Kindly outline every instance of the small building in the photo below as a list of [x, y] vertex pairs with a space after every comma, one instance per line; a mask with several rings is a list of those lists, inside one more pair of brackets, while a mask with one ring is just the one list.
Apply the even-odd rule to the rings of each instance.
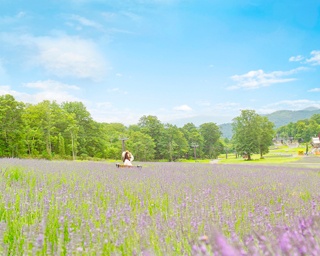
[[318, 137], [313, 137], [311, 141], [311, 144], [313, 148], [311, 152], [313, 153], [311, 154], [320, 155], [320, 135], [319, 133]]
[[313, 137], [311, 143], [311, 144], [313, 147], [314, 148], [320, 148], [320, 141], [319, 137]]

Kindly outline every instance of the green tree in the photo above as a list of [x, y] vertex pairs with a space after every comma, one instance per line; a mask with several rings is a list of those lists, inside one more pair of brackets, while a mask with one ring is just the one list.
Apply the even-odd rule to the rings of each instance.
[[255, 153], [260, 153], [261, 155], [268, 152], [268, 146], [270, 146], [272, 142], [273, 135], [274, 133], [272, 129], [273, 125], [267, 118], [259, 116], [254, 110], [242, 110], [240, 116], [233, 119], [232, 128], [233, 126], [233, 137], [232, 139], [237, 153], [247, 155], [249, 161], [251, 159], [251, 155]]
[[70, 113], [67, 115], [68, 121], [69, 119], [68, 125], [65, 131], [69, 134], [70, 138], [70, 143], [66, 144], [68, 145], [68, 151], [71, 152], [73, 161], [74, 160], [76, 160], [77, 153], [78, 139], [79, 127], [78, 122], [75, 117], [75, 115], [74, 113]]
[[[187, 157], [188, 159], [194, 157], [195, 155], [195, 151], [196, 149], [196, 155], [197, 157], [201, 157], [204, 140], [198, 128], [192, 123], [186, 123], [181, 129], [187, 142], [189, 146], [188, 152], [187, 153]], [[195, 148], [194, 147], [194, 146], [198, 146]]]
[[221, 142], [222, 149], [225, 154], [226, 159], [228, 158], [228, 154], [231, 152], [234, 152], [234, 146], [232, 142], [233, 141], [227, 138], [222, 138], [224, 139], [220, 139], [220, 144]]
[[162, 135], [164, 130], [164, 126], [156, 116], [152, 116], [151, 115], [147, 116], [142, 116], [139, 120], [138, 125], [140, 128], [142, 133], [147, 134], [154, 140], [155, 146], [155, 152], [156, 158], [162, 157], [161, 156], [160, 143], [162, 139]]
[[320, 114], [314, 114], [310, 119], [315, 121], [316, 123], [320, 125]]
[[202, 135], [203, 139], [203, 151], [206, 156], [207, 157], [211, 158], [215, 158], [219, 155], [219, 151], [215, 150], [219, 147], [221, 149], [219, 142], [219, 139], [221, 135], [221, 132], [219, 128], [215, 123], [211, 122], [207, 123], [205, 123], [201, 125], [200, 126], [200, 134]]
[[144, 134], [138, 131], [132, 131], [128, 134], [130, 138], [127, 143], [128, 147], [133, 154], [135, 159], [135, 160], [146, 161], [150, 161], [154, 159], [155, 149], [154, 151], [155, 145], [155, 144], [153, 140], [148, 134]]
[[40, 153], [43, 157], [51, 159], [52, 147], [52, 133], [54, 130], [54, 125], [55, 119], [52, 113], [51, 102], [46, 100], [39, 103], [35, 105], [27, 105], [24, 116], [24, 120], [28, 129], [28, 138], [29, 140], [31, 135], [33, 139], [33, 150]]
[[59, 147], [59, 151], [58, 151], [60, 156], [63, 157], [65, 156], [65, 142], [63, 136], [62, 137], [61, 133], [59, 133], [58, 138]]
[[87, 110], [85, 106], [82, 102], [65, 102], [61, 104], [62, 108], [70, 114], [75, 114], [76, 126], [68, 127], [68, 131], [72, 131], [73, 142], [75, 142], [72, 147], [76, 147], [76, 155], [82, 156], [84, 158], [88, 156], [94, 157], [94, 151], [102, 151], [104, 150], [100, 140], [98, 139], [100, 135], [100, 131], [96, 123], [92, 118], [90, 113]]
[[106, 158], [111, 159], [120, 159], [122, 151], [122, 143], [119, 139], [123, 137], [131, 137], [128, 134], [126, 126], [120, 123], [102, 123], [102, 137], [105, 144], [104, 148], [105, 156]]
[[258, 119], [260, 129], [259, 138], [258, 136], [259, 145], [260, 157], [263, 158], [263, 154], [267, 154], [269, 151], [269, 147], [272, 145], [274, 136], [275, 134], [274, 127], [274, 123], [270, 122], [267, 117], [265, 117], [259, 116]]
[[161, 139], [159, 143], [160, 154], [161, 158], [166, 159], [170, 160], [168, 161], [173, 161], [180, 158], [184, 158], [189, 149], [188, 143], [184, 136], [183, 132], [176, 126], [171, 124], [167, 124], [166, 123], [165, 128], [162, 132]]
[[0, 132], [1, 130], [0, 137], [0, 156], [14, 157], [18, 156], [23, 153], [23, 149], [24, 149], [22, 141], [24, 129], [23, 123], [22, 116], [24, 109], [24, 104], [16, 101], [14, 97], [8, 94], [6, 95], [0, 96]]

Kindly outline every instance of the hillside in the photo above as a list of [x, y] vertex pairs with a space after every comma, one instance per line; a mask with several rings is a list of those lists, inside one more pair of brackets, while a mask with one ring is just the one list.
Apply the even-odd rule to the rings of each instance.
[[[280, 127], [288, 124], [291, 122], [295, 123], [296, 122], [303, 119], [309, 119], [312, 115], [316, 114], [320, 114], [320, 109], [311, 108], [307, 108], [305, 109], [296, 111], [286, 110], [282, 110], [278, 111], [265, 115], [269, 120], [275, 124], [275, 128], [279, 128]], [[232, 127], [231, 123], [225, 123], [227, 124], [223, 124], [219, 125], [223, 135], [222, 136], [230, 139], [232, 136]]]
[[303, 119], [309, 119], [312, 115], [316, 114], [320, 114], [320, 109], [313, 109], [307, 108], [309, 109], [300, 110], [296, 111], [284, 110], [277, 111], [270, 114], [265, 115], [270, 121], [274, 123], [276, 128], [286, 125], [291, 122], [295, 123], [296, 122]]

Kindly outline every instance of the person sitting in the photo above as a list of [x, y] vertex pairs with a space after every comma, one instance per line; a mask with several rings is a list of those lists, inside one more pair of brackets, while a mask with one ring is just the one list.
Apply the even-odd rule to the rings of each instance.
[[127, 150], [124, 153], [123, 151], [122, 158], [124, 165], [131, 166], [132, 166], [132, 162], [134, 159], [133, 155]]

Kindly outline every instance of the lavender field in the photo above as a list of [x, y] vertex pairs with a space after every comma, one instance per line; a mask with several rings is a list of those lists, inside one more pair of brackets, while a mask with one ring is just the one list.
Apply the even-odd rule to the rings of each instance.
[[281, 166], [229, 165], [190, 163], [144, 163], [142, 169], [117, 169], [114, 164], [102, 162], [54, 162], [39, 160], [0, 159], [1, 172], [0, 181], [0, 255], [7, 255], [320, 255], [320, 172], [314, 169]]

